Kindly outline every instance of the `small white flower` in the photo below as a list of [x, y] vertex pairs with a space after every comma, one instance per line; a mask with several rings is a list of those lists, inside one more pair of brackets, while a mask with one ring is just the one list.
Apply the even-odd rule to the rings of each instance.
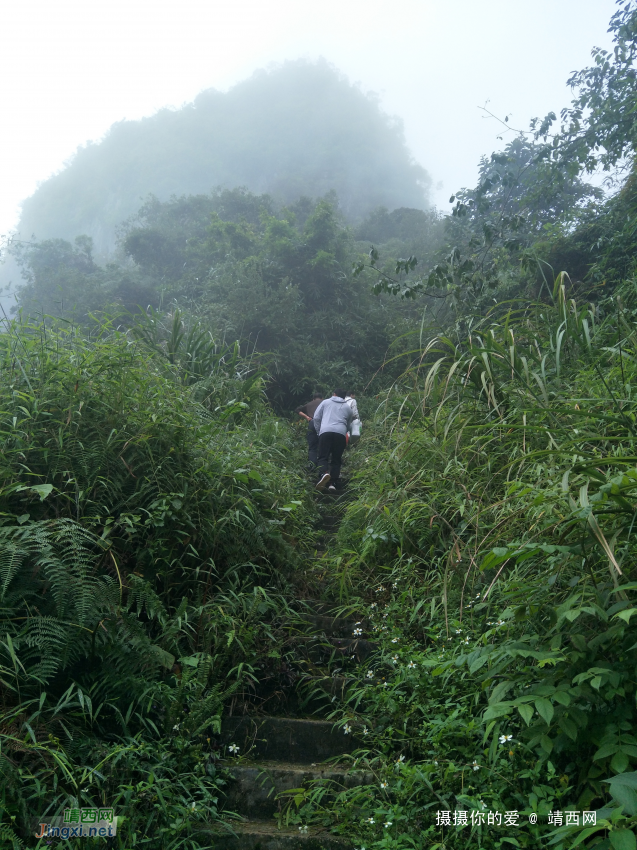
[[85, 793], [88, 792], [89, 789], [87, 788], [83, 788], [82, 790], [81, 788], [81, 793]]
[[504, 734], [499, 737], [499, 740], [500, 744], [504, 744], [512, 740], [513, 735], [504, 735]]
[[303, 834], [307, 834], [308, 832], [308, 826], [306, 825], [302, 825], [304, 826], [299, 826], [299, 831]]
[[371, 824], [374, 824], [375, 822], [374, 818], [372, 817], [368, 817], [367, 822]]
[[481, 809], [486, 809], [486, 805], [483, 801], [479, 801], [480, 805], [483, 808]]
[[399, 658], [397, 655], [393, 655], [395, 656], [392, 656], [392, 663], [395, 664], [398, 662]]
[[437, 765], [438, 765], [438, 761], [436, 760], [434, 760], [434, 764]]
[[355, 626], [360, 626], [362, 625], [362, 621], [359, 621], [355, 623]]
[[405, 761], [405, 757], [404, 755], [400, 755], [396, 762], [397, 766]]
[[190, 806], [191, 810], [195, 811], [196, 809], [196, 803], [193, 801]]
[[384, 827], [386, 828], [390, 828], [392, 826], [392, 822], [391, 821], [387, 821], [384, 823]]
[[180, 727], [180, 724], [175, 724], [173, 727], [173, 731], [178, 731]]
[[376, 593], [380, 593], [385, 592], [385, 587], [382, 585], [376, 589]]
[[369, 731], [366, 726], [364, 727], [363, 728], [363, 735], [365, 735], [365, 736], [369, 734]]
[[505, 621], [504, 621], [501, 619], [499, 619], [496, 623], [497, 626], [501, 626], [505, 625]]
[[395, 581], [392, 585], [392, 588], [395, 589], [398, 587], [398, 583], [396, 582]]
[[376, 604], [375, 602], [370, 604], [370, 609], [374, 609], [377, 608], [377, 602]]
[[472, 765], [473, 770], [476, 771], [480, 769], [480, 765], [478, 764], [476, 760], [475, 759]]
[[384, 781], [380, 783], [380, 785], [381, 789], [385, 789], [389, 787], [389, 786], [388, 782]]
[[344, 727], [344, 734], [346, 735], [351, 733], [352, 729], [352, 727], [348, 724], [347, 723]]
[[228, 748], [229, 752], [230, 752], [234, 754], [238, 754], [240, 748], [235, 744], [231, 744]]
[[416, 664], [412, 661], [410, 661], [408, 665], [407, 665], [409, 669], [413, 669], [416, 668]]
[[371, 679], [374, 677], [374, 674], [372, 670], [368, 670], [367, 675], [366, 673], [366, 678]]
[[470, 642], [470, 640], [468, 636], [461, 642], [464, 643], [466, 645], [468, 645]]
[[396, 637], [392, 639], [391, 642], [394, 644], [399, 642], [399, 638]]
[[353, 631], [353, 635], [355, 636], [359, 636], [362, 635], [363, 631], [361, 628], [355, 628]]
[[388, 682], [384, 682], [383, 687], [387, 688], [389, 685], [389, 683]]

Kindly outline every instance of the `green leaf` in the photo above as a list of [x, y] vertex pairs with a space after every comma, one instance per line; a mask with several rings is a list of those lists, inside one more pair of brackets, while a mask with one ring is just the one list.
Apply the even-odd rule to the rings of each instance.
[[610, 764], [612, 770], [613, 770], [620, 774], [624, 772], [628, 768], [629, 764], [629, 759], [625, 752], [619, 750], [613, 757]]
[[632, 788], [623, 785], [614, 781], [610, 781], [610, 791], [611, 795], [616, 802], [623, 807], [625, 813], [631, 816], [637, 814], [637, 792]]
[[21, 486], [16, 488], [16, 492], [28, 490], [32, 491], [40, 496], [40, 500], [42, 501], [52, 493], [53, 489], [53, 485], [49, 484], [44, 484], [40, 485], [26, 486]]
[[554, 709], [551, 702], [543, 697], [535, 701], [535, 707], [539, 714], [549, 726], [554, 715]]
[[616, 613], [613, 617], [613, 619], [619, 618], [623, 620], [628, 624], [633, 614], [637, 613], [637, 608], [628, 608], [630, 609], [625, 609]]
[[175, 656], [169, 652], [156, 645], [152, 645], [150, 648], [158, 661], [166, 670], [171, 670], [175, 662]]
[[612, 830], [609, 835], [610, 843], [613, 849], [614, 850], [636, 850], [637, 846], [637, 841], [632, 830], [626, 829], [620, 829], [618, 830]]
[[469, 666], [469, 672], [472, 673], [476, 672], [478, 670], [488, 662], [489, 658], [488, 654], [482, 654], [477, 658], [472, 661]]
[[559, 727], [564, 731], [566, 735], [574, 741], [577, 737], [577, 726], [570, 718], [566, 717], [562, 717], [559, 721]]
[[637, 791], [637, 772], [633, 772], [629, 773], [625, 773], [620, 776], [615, 776], [610, 779], [601, 781], [611, 784], [611, 794], [612, 792], [612, 787], [619, 786], [628, 787]]
[[509, 702], [505, 702], [503, 703], [499, 703], [488, 707], [484, 715], [484, 720], [486, 721], [510, 714], [513, 704]]
[[548, 736], [544, 735], [540, 738], [540, 744], [542, 748], [546, 753], [550, 754], [553, 748], [553, 742]]
[[521, 716], [524, 720], [528, 726], [530, 723], [533, 716], [534, 711], [532, 706], [528, 704], [522, 704], [517, 706], [518, 711]]
[[614, 755], [619, 749], [619, 744], [605, 744], [597, 750], [593, 756], [593, 760], [597, 761], [606, 758], [611, 755]]
[[554, 699], [559, 703], [565, 706], [569, 706], [571, 702], [571, 697], [567, 692], [563, 691], [556, 691], [554, 695]]
[[513, 682], [509, 681], [505, 681], [499, 683], [494, 689], [491, 694], [489, 698], [489, 704], [495, 704], [501, 702], [503, 698], [508, 691], [513, 686]]

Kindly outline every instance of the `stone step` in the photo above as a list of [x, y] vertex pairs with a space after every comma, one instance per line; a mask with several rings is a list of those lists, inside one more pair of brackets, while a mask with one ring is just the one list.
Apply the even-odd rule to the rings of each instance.
[[221, 738], [223, 745], [236, 744], [242, 756], [289, 763], [302, 764], [320, 763], [326, 760], [350, 752], [358, 745], [351, 737], [338, 730], [334, 730], [332, 723], [320, 720], [283, 717], [264, 717], [242, 716], [222, 719]]
[[285, 809], [289, 798], [279, 796], [307, 786], [313, 781], [320, 780], [336, 784], [338, 790], [373, 783], [373, 773], [319, 764], [310, 765], [288, 764], [278, 761], [261, 761], [253, 763], [242, 763], [230, 768], [234, 780], [229, 787], [224, 804], [224, 809], [255, 819], [271, 817]]
[[296, 635], [289, 639], [288, 645], [294, 648], [293, 665], [307, 660], [320, 664], [327, 664], [331, 661], [343, 658], [359, 662], [363, 662], [374, 652], [379, 648], [377, 644], [362, 638], [355, 637], [329, 637], [319, 634], [314, 635]]
[[319, 599], [308, 598], [298, 599], [298, 605], [303, 605], [305, 609], [305, 613], [332, 616], [335, 609], [337, 609], [337, 603], [333, 602], [326, 602]]
[[354, 637], [353, 633], [355, 628], [357, 628], [357, 621], [343, 618], [338, 618], [321, 614], [302, 613], [300, 618], [317, 632], [330, 636], [343, 638]]
[[378, 649], [378, 644], [362, 638], [336, 638], [332, 637], [328, 639], [330, 644], [341, 654], [347, 657], [352, 658], [359, 662], [364, 661]]
[[321, 830], [310, 829], [307, 834], [303, 834], [298, 827], [277, 828], [276, 824], [271, 821], [260, 821], [256, 820], [245, 823], [236, 823], [232, 825], [233, 834], [226, 831], [222, 833], [215, 828], [211, 836], [210, 850], [351, 850], [353, 845], [345, 838], [331, 835]]

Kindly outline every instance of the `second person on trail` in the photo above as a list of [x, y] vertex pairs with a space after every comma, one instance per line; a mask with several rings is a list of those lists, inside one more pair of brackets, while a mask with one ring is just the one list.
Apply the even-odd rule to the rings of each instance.
[[318, 432], [315, 430], [313, 417], [316, 410], [324, 399], [320, 392], [316, 391], [313, 395], [313, 400], [297, 408], [297, 413], [308, 422], [307, 434], [308, 454], [308, 461], [310, 469], [313, 471], [317, 468], [318, 462]]
[[316, 487], [321, 490], [329, 485], [329, 490], [335, 490], [340, 474], [342, 456], [346, 445], [346, 436], [355, 417], [351, 407], [345, 400], [346, 390], [337, 389], [331, 398], [323, 400], [314, 413], [314, 426], [319, 435], [318, 454], [319, 480]]

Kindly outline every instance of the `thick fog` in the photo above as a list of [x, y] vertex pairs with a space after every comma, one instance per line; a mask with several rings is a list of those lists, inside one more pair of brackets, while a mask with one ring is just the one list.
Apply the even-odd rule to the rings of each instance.
[[60, 168], [80, 143], [100, 138], [114, 121], [148, 115], [165, 105], [179, 106], [210, 86], [223, 90], [271, 61], [322, 55], [355, 82], [380, 93], [384, 109], [403, 118], [407, 141], [417, 159], [444, 188], [433, 195], [442, 204], [452, 190], [475, 181], [477, 160], [496, 146], [497, 125], [484, 119], [478, 108], [488, 100], [498, 114], [511, 113], [513, 122], [524, 127], [530, 117], [561, 107], [569, 101], [565, 82], [570, 71], [587, 64], [592, 45], [608, 46], [606, 26], [616, 4], [611, 0], [540, 0], [531, 6], [504, 0], [357, 0], [300, 3], [296, 0], [237, 0], [230, 2], [111, 0], [87, 4], [78, 0], [26, 0], [4, 8], [0, 66], [4, 80], [0, 167], [0, 234], [15, 226], [19, 202], [32, 193], [38, 183]]

